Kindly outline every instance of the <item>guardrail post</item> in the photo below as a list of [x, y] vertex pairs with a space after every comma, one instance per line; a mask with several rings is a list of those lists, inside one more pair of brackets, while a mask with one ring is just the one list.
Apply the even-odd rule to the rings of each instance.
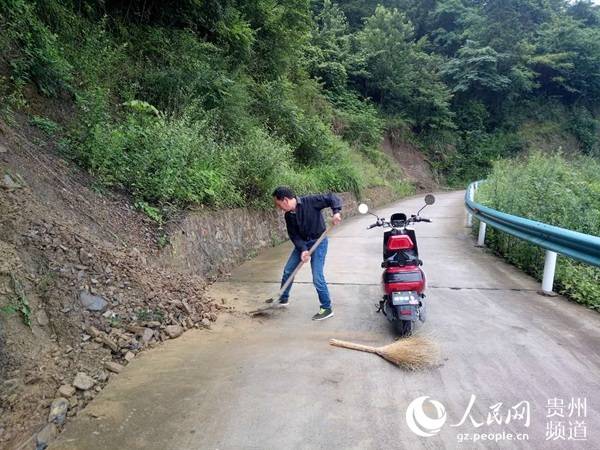
[[485, 243], [485, 239], [486, 229], [487, 224], [485, 222], [481, 221], [480, 221], [478, 238], [477, 247], [484, 247]]
[[[469, 186], [469, 189], [468, 196], [471, 201], [474, 201], [475, 186]], [[466, 227], [472, 227], [472, 223], [473, 217], [471, 213], [469, 211], [467, 214], [467, 220]]]
[[542, 287], [540, 294], [553, 296], [556, 295], [553, 291], [553, 286], [556, 264], [557, 257], [557, 253], [546, 249], [545, 256], [545, 260]]

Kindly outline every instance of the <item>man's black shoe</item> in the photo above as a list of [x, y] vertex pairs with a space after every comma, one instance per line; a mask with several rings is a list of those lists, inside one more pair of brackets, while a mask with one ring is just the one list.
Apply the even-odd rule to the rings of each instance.
[[312, 317], [312, 320], [323, 320], [334, 316], [332, 309], [330, 309], [320, 308], [320, 311]]
[[288, 306], [289, 302], [289, 298], [281, 298], [278, 303], [281, 306]]

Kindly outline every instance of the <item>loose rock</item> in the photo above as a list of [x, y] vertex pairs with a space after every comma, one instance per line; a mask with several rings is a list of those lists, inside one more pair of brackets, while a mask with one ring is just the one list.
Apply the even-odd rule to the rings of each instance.
[[57, 432], [57, 426], [53, 423], [49, 423], [36, 435], [36, 450], [45, 450], [50, 442], [56, 438]]
[[73, 396], [75, 394], [76, 390], [73, 386], [66, 384], [68, 385], [63, 385], [58, 389], [58, 393], [63, 397], [69, 398]]
[[82, 372], [78, 372], [73, 382], [73, 386], [80, 390], [85, 391], [89, 390], [95, 383], [95, 381], [89, 376], [86, 373]]
[[49, 320], [45, 310], [41, 309], [36, 313], [36, 318], [39, 325], [42, 326], [46, 326], [49, 324]]
[[102, 297], [98, 295], [93, 295], [86, 291], [81, 291], [79, 297], [82, 304], [87, 310], [94, 311], [103, 311], [107, 306], [108, 302]]
[[114, 373], [119, 374], [124, 368], [125, 367], [120, 364], [115, 362], [110, 361], [112, 362], [106, 362], [104, 363], [104, 367], [108, 370]]
[[113, 311], [111, 310], [107, 310], [101, 315], [104, 317], [109, 319], [112, 318], [116, 317], [117, 314]]
[[99, 338], [103, 344], [110, 348], [112, 352], [117, 353], [119, 350], [119, 346], [104, 333], [100, 333]]
[[143, 336], [143, 335], [146, 330], [146, 328], [139, 326], [128, 324], [130, 325], [126, 325], [125, 328], [126, 330], [139, 336]]
[[177, 325], [168, 325], [165, 330], [168, 335], [171, 339], [174, 339], [178, 337], [183, 333], [183, 329], [181, 326]]
[[100, 335], [100, 331], [96, 328], [93, 326], [88, 326], [84, 329], [86, 329], [86, 331], [90, 336], [95, 338], [99, 336]]
[[67, 412], [69, 405], [69, 401], [65, 398], [59, 397], [52, 402], [48, 418], [48, 422], [53, 423], [60, 426], [64, 424], [66, 418]]
[[143, 333], [142, 338], [145, 343], [147, 343], [153, 338], [154, 334], [154, 330], [153, 330], [149, 328], [145, 328], [144, 332]]
[[85, 266], [89, 266], [91, 264], [92, 260], [92, 255], [86, 251], [82, 248], [80, 248], [79, 253], [79, 259], [81, 263]]
[[104, 370], [101, 370], [97, 373], [96, 378], [97, 380], [101, 382], [104, 382], [108, 380], [109, 378], [109, 374], [108, 372]]
[[128, 362], [129, 362], [135, 358], [135, 354], [133, 352], [129, 351], [125, 354], [124, 359]]
[[20, 188], [21, 186], [13, 180], [11, 176], [7, 174], [5, 174], [2, 180], [2, 187], [6, 189], [7, 190], [12, 190]]

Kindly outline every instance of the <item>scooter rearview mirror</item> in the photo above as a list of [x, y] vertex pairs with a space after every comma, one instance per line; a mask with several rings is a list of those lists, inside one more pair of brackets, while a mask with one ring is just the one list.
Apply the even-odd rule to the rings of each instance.
[[362, 203], [358, 205], [358, 210], [360, 214], [367, 214], [369, 210], [368, 205], [364, 204], [366, 203]]
[[416, 215], [419, 216], [420, 212], [427, 206], [432, 204], [435, 203], [435, 199], [434, 195], [430, 194], [427, 194], [425, 197], [425, 202], [426, 204], [418, 211]]

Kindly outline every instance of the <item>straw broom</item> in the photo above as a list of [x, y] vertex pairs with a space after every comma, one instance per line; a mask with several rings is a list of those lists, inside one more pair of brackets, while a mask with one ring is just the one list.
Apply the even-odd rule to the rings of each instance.
[[330, 344], [334, 346], [357, 350], [376, 354], [390, 362], [402, 368], [410, 370], [419, 370], [433, 365], [438, 361], [439, 350], [436, 344], [430, 339], [422, 335], [413, 335], [407, 338], [400, 339], [391, 344], [380, 347], [375, 347], [334, 339], [330, 339]]

